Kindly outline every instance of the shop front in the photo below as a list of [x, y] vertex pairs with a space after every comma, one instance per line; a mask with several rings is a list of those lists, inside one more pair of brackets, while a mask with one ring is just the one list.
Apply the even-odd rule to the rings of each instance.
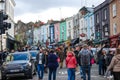
[[111, 36], [110, 37], [110, 47], [115, 48], [117, 48], [120, 43], [120, 38], [119, 40], [120, 36], [120, 32], [119, 34]]
[[19, 47], [20, 49], [21, 45], [20, 42], [16, 41], [13, 37], [8, 34], [7, 33], [6, 43], [6, 47], [9, 51], [17, 49]]
[[96, 45], [101, 45], [105, 44], [105, 47], [108, 48], [110, 47], [110, 39], [109, 38], [106, 38], [102, 39], [97, 39], [93, 40], [93, 44]]

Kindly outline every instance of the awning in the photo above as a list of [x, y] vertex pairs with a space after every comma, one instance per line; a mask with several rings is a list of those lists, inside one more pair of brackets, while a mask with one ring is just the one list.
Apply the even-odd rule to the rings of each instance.
[[101, 42], [101, 40], [97, 39], [93, 40], [93, 43], [96, 44], [100, 44]]
[[71, 44], [74, 45], [78, 43], [79, 43], [79, 38], [74, 38], [76, 39], [71, 40]]

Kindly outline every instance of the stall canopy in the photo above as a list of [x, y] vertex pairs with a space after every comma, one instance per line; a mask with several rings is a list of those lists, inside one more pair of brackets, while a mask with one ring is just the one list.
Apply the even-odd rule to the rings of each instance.
[[71, 40], [71, 44], [74, 45], [78, 43], [79, 43], [79, 38], [74, 38], [76, 39]]

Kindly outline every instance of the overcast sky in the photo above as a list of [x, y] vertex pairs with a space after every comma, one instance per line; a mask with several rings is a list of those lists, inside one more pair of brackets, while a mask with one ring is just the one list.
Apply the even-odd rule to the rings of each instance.
[[85, 6], [90, 6], [94, 5], [96, 6], [104, 1], [105, 0], [15, 0], [16, 4], [15, 9], [15, 21], [16, 23], [19, 19], [20, 20], [26, 23], [32, 21], [34, 22], [40, 20], [44, 22], [48, 22], [46, 21], [52, 19], [55, 20], [61, 20], [59, 19], [69, 17], [77, 13], [81, 7], [87, 5]]

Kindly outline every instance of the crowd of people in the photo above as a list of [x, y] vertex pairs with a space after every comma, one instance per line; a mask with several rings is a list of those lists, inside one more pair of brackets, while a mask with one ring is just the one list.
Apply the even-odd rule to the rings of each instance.
[[[75, 46], [71, 46], [70, 42], [69, 44], [65, 45], [58, 46], [54, 48], [49, 49], [49, 48], [38, 47], [37, 50], [39, 50], [39, 54], [37, 54], [36, 59], [37, 64], [38, 80], [43, 80], [44, 75], [44, 71], [46, 73], [48, 73], [48, 80], [57, 80], [56, 77], [57, 69], [60, 68], [60, 69], [64, 67], [63, 66], [64, 60], [66, 65], [67, 70], [68, 78], [67, 80], [75, 80], [75, 73], [78, 68], [79, 68], [81, 78], [84, 80], [91, 80], [91, 69], [93, 64], [96, 63], [98, 66], [98, 74], [104, 77], [109, 78], [114, 78], [114, 80], [120, 80], [120, 47], [116, 48], [116, 50], [114, 51], [109, 49], [105, 49], [105, 45], [98, 47], [100, 46], [96, 46], [96, 51], [94, 55], [92, 48], [93, 47], [86, 45], [88, 44], [76, 44]], [[22, 51], [29, 50], [30, 50], [30, 48], [28, 49], [24, 49], [24, 47]], [[4, 58], [5, 60], [5, 56], [8, 54], [4, 54]], [[6, 53], [5, 51], [4, 53]], [[2, 61], [1, 59], [0, 61]], [[86, 75], [87, 73], [87, 77]], [[3, 54], [2, 55], [3, 57]]]

